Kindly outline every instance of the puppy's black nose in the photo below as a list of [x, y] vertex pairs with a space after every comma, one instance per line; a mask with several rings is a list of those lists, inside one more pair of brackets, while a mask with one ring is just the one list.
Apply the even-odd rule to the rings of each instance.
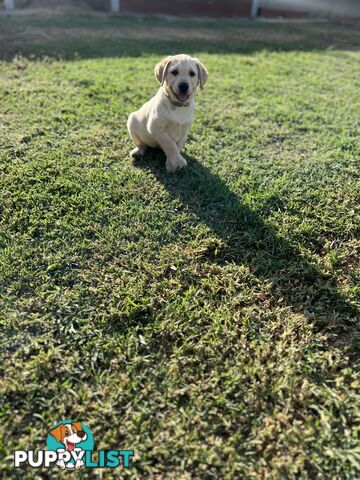
[[189, 86], [186, 82], [182, 82], [181, 84], [180, 82], [178, 89], [179, 87], [179, 89], [182, 93], [186, 93], [188, 91], [189, 87]]
[[81, 438], [83, 438], [85, 436], [85, 432], [81, 430], [79, 430], [78, 432], [77, 430], [77, 435]]

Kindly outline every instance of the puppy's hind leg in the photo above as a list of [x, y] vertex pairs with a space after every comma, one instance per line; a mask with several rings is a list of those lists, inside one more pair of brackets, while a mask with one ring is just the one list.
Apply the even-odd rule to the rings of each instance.
[[127, 127], [130, 135], [132, 139], [136, 146], [130, 153], [130, 156], [135, 160], [137, 160], [141, 159], [144, 155], [147, 148], [146, 145], [144, 145], [139, 137], [136, 132], [137, 128], [137, 121], [135, 118], [133, 112], [129, 117], [127, 124]]
[[130, 156], [135, 160], [140, 160], [144, 155], [146, 151], [146, 146], [142, 145], [140, 145], [136, 147], [130, 152]]

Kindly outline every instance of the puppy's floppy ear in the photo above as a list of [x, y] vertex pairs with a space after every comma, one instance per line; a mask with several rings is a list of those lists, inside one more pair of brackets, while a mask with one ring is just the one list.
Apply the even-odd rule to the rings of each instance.
[[82, 431], [82, 427], [80, 422], [72, 422], [71, 424], [76, 430], [77, 431]]
[[60, 426], [56, 427], [49, 432], [57, 441], [61, 443], [62, 437], [62, 429], [63, 425], [58, 425]]
[[205, 66], [196, 58], [195, 59], [198, 71], [199, 85], [202, 90], [207, 81], [208, 77], [208, 72]]
[[168, 68], [170, 65], [172, 58], [171, 56], [168, 56], [155, 66], [155, 76], [160, 83], [162, 85], [163, 85], [165, 80]]

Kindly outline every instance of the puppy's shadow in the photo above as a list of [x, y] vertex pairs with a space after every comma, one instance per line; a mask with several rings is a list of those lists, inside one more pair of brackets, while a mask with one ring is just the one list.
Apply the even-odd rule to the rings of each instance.
[[165, 171], [165, 156], [161, 151], [150, 149], [141, 160], [135, 161], [134, 165], [150, 172], [163, 184], [173, 198], [177, 198], [185, 205], [221, 239], [222, 250], [219, 255], [206, 257], [206, 261], [221, 263], [231, 262], [249, 266], [253, 274], [266, 281], [270, 281], [275, 297], [280, 298], [295, 312], [301, 313], [313, 321], [317, 329], [326, 329], [331, 332], [339, 345], [355, 347], [355, 338], [351, 335], [357, 331], [355, 321], [357, 313], [355, 306], [348, 302], [340, 293], [334, 279], [324, 274], [311, 258], [305, 256], [296, 245], [283, 238], [274, 228], [266, 223], [266, 218], [242, 203], [240, 198], [231, 190], [223, 179], [189, 155], [184, 155], [188, 162], [188, 167], [171, 175]]

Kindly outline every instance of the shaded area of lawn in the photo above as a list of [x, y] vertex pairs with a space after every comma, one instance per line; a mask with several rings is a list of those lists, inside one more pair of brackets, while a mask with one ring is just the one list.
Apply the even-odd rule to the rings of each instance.
[[[164, 171], [164, 155], [154, 150], [148, 152], [145, 158], [135, 164], [151, 171], [170, 193], [172, 197], [179, 199], [193, 211], [199, 220], [206, 223], [219, 239], [219, 243], [212, 246], [203, 252], [204, 259], [223, 265], [229, 262], [249, 265], [253, 274], [272, 284], [274, 298], [283, 298], [285, 303], [293, 311], [308, 317], [315, 323], [317, 329], [324, 329], [334, 334], [341, 347], [343, 340], [348, 353], [359, 354], [359, 342], [357, 318], [358, 309], [338, 291], [336, 283], [331, 275], [325, 275], [313, 259], [306, 257], [296, 245], [290, 243], [278, 234], [276, 228], [266, 224], [266, 220], [246, 205], [242, 204], [241, 199], [231, 191], [224, 180], [192, 157], [186, 157], [190, 163], [189, 168], [174, 176], [167, 175]], [[270, 209], [274, 206], [286, 209], [278, 198], [271, 198]], [[191, 283], [197, 279], [186, 278]]]
[[249, 54], [263, 49], [282, 51], [298, 50], [303, 51], [329, 49], [358, 50], [360, 46], [359, 22], [274, 22], [276, 23], [244, 20], [198, 20], [182, 18], [168, 20], [158, 17], [115, 16], [97, 15], [71, 16], [59, 14], [55, 16], [36, 16], [0, 18], [0, 37], [1, 43], [0, 58], [9, 59], [18, 54], [26, 56], [46, 56], [70, 59], [80, 57], [84, 58], [130, 56], [136, 56], [149, 54], [166, 55], [180, 51], [194, 51], [208, 53], [227, 54], [236, 53]]

